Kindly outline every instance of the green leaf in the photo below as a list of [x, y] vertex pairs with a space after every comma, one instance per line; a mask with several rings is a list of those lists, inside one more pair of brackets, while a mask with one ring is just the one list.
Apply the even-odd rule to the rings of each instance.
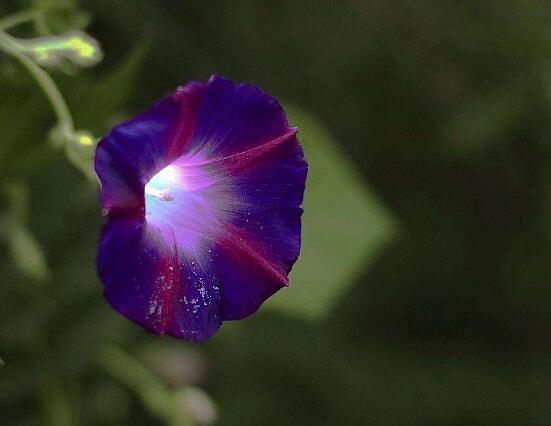
[[10, 232], [10, 240], [13, 259], [18, 268], [28, 276], [39, 282], [43, 282], [47, 280], [50, 274], [42, 250], [40, 246], [32, 234], [27, 229], [22, 226], [18, 226]]
[[302, 244], [301, 255], [290, 275], [290, 287], [277, 293], [268, 303], [271, 308], [317, 320], [324, 315], [353, 281], [355, 277], [371, 263], [396, 233], [396, 221], [355, 169], [354, 165], [339, 148], [328, 132], [314, 116], [293, 108], [286, 108], [290, 123], [299, 128], [299, 138], [309, 165], [304, 204]]
[[29, 191], [26, 185], [20, 182], [12, 182], [12, 183], [4, 185], [3, 190], [8, 198], [8, 213], [0, 217], [0, 234], [8, 241], [12, 256], [14, 262], [21, 271], [31, 278], [39, 282], [44, 282], [49, 278], [50, 274], [42, 249], [32, 234], [25, 225], [28, 208]]
[[43, 384], [41, 394], [43, 401], [44, 416], [45, 424], [49, 426], [69, 426], [75, 424], [76, 412], [74, 401], [73, 401], [68, 389], [61, 380], [55, 377], [51, 377]]

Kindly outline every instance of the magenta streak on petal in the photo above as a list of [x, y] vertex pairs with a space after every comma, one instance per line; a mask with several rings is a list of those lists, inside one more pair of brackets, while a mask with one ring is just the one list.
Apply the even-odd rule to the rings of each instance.
[[[184, 250], [176, 244], [176, 236], [180, 230], [176, 230], [168, 226], [164, 226], [160, 229], [148, 223], [147, 227], [153, 237], [145, 243], [156, 248], [160, 255], [155, 264], [155, 276], [152, 290], [148, 298], [144, 311], [147, 328], [158, 334], [169, 334], [175, 337], [191, 340], [204, 340], [220, 327], [219, 305], [220, 289], [217, 275], [212, 266], [212, 260], [207, 256], [212, 255], [214, 244], [210, 241], [198, 236], [193, 250]], [[188, 237], [191, 231], [187, 231]]]
[[179, 118], [177, 122], [178, 123], [169, 139], [169, 147], [166, 159], [168, 165], [181, 156], [188, 145], [192, 136], [196, 120], [197, 111], [199, 107], [205, 88], [203, 84], [196, 82], [192, 82], [182, 88], [178, 88], [171, 96], [180, 104]]
[[181, 292], [183, 285], [183, 279], [180, 275], [180, 270], [178, 267], [178, 255], [173, 236], [170, 240], [166, 235], [161, 234], [163, 239], [154, 238], [147, 243], [155, 245], [162, 254], [158, 264], [158, 272], [153, 286], [153, 290], [148, 303], [146, 314], [146, 320], [152, 322], [152, 327], [156, 333], [164, 334], [169, 326], [174, 320], [174, 312], [175, 300]]
[[263, 144], [239, 153], [216, 159], [197, 162], [187, 160], [186, 165], [191, 166], [197, 166], [206, 165], [223, 161], [231, 164], [235, 160], [240, 161], [250, 159], [254, 159], [262, 155], [267, 152], [272, 148], [288, 140], [298, 132], [298, 128], [294, 127], [284, 134], [270, 141]]
[[208, 160], [197, 160], [197, 154], [191, 158], [181, 157], [172, 164], [179, 170], [182, 181], [185, 181], [185, 186], [188, 191], [194, 191], [216, 183], [228, 176], [234, 176], [244, 169], [252, 163], [262, 158], [275, 148], [291, 139], [298, 132], [298, 128], [291, 128], [288, 132], [268, 142], [261, 145], [239, 153], [216, 159]]
[[283, 286], [288, 286], [288, 279], [286, 275], [275, 266], [273, 262], [268, 261], [267, 257], [259, 246], [247, 241], [247, 237], [241, 233], [237, 228], [226, 225], [224, 231], [221, 235], [219, 242], [220, 246], [229, 251], [234, 256], [245, 257], [266, 272]]
[[[192, 248], [195, 237], [185, 231], [187, 229], [213, 238], [220, 233], [220, 223], [224, 222], [224, 209], [223, 201], [225, 197], [217, 197], [217, 193], [205, 193], [200, 190], [222, 181], [224, 177], [234, 175], [255, 161], [266, 155], [276, 147], [289, 140], [296, 134], [298, 129], [294, 128], [283, 135], [269, 142], [241, 153], [214, 160], [190, 163], [190, 159], [182, 157], [163, 169], [149, 181], [145, 188], [146, 196], [146, 221], [163, 229], [167, 224], [174, 229], [181, 229], [175, 233], [177, 245]], [[230, 194], [232, 190], [230, 186], [220, 189]]]

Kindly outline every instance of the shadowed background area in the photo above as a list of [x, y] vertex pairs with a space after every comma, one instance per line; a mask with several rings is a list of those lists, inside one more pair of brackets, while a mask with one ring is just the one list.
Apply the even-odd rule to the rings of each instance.
[[[205, 344], [192, 344], [149, 335], [108, 308], [95, 269], [96, 243], [102, 221], [95, 188], [47, 138], [55, 121], [49, 104], [33, 80], [14, 59], [0, 52], [0, 358], [0, 423], [8, 425], [192, 425], [166, 418], [162, 407], [170, 403], [198, 422], [222, 425], [549, 425], [551, 414], [551, 5], [544, 0], [458, 1], [425, 0], [261, 1], [79, 0], [1, 0], [0, 17], [30, 6], [48, 8], [47, 23], [54, 34], [81, 27], [101, 42], [106, 58], [91, 69], [62, 68], [50, 71], [67, 100], [78, 127], [102, 136], [114, 124], [146, 108], [157, 98], [190, 80], [205, 80], [214, 73], [262, 87], [282, 102], [311, 162], [305, 201], [303, 252], [291, 277], [291, 287], [275, 295], [257, 314], [243, 321], [228, 323]], [[32, 34], [24, 25], [11, 33], [22, 38]], [[207, 393], [185, 394], [190, 385]]]

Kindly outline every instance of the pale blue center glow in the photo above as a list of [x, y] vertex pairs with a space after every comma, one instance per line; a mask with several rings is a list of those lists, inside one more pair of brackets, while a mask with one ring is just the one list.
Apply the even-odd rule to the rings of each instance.
[[213, 188], [209, 184], [213, 180], [198, 166], [189, 167], [176, 163], [166, 167], [153, 176], [144, 188], [145, 206], [145, 215], [146, 221], [167, 236], [167, 240], [174, 238], [178, 246], [190, 250], [196, 250], [201, 236], [214, 239], [223, 228], [221, 221], [227, 209], [226, 202], [228, 197], [224, 192], [224, 188]]
[[146, 217], [152, 218], [153, 217], [165, 214], [174, 207], [169, 205], [174, 202], [175, 194], [182, 190], [178, 187], [176, 169], [172, 166], [169, 165], [154, 175], [146, 185], [144, 189]]

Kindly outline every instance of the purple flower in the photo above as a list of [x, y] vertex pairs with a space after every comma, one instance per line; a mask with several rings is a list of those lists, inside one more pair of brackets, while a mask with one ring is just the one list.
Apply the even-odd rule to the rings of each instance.
[[101, 183], [101, 204], [109, 219], [103, 228], [98, 251], [98, 272], [104, 284], [104, 295], [114, 309], [151, 332], [197, 341], [206, 339], [216, 331], [224, 320], [241, 319], [255, 312], [266, 299], [288, 283], [287, 275], [298, 256], [300, 248], [300, 218], [307, 164], [296, 136], [297, 129], [289, 126], [284, 112], [276, 100], [257, 88], [247, 84], [234, 85], [231, 81], [213, 75], [207, 83], [192, 82], [167, 96], [140, 115], [115, 127], [97, 146], [95, 168]]

